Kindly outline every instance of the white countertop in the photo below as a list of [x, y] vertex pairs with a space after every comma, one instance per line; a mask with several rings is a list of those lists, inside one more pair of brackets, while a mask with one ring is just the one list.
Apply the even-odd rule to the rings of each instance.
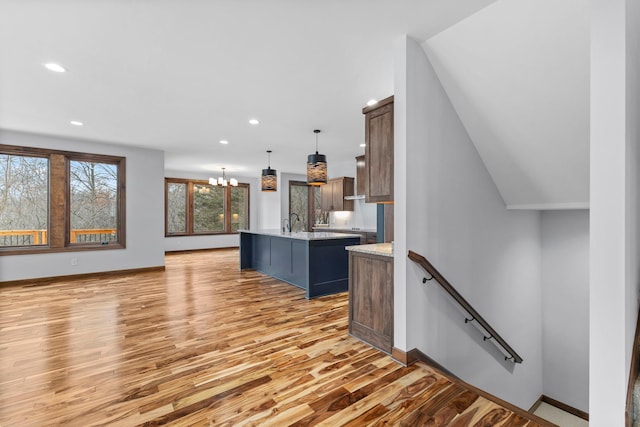
[[260, 229], [258, 230], [240, 230], [241, 233], [245, 233], [267, 235], [300, 240], [328, 240], [333, 239], [356, 238], [360, 238], [359, 234], [338, 233], [332, 232], [283, 232], [278, 229]]
[[355, 227], [351, 228], [351, 227], [328, 226], [327, 226], [314, 226], [314, 230], [318, 231], [323, 230], [338, 232], [356, 232], [361, 233], [365, 232], [370, 233], [375, 233], [378, 231], [374, 228], [361, 228]]
[[371, 254], [385, 256], [389, 257], [393, 257], [393, 245], [390, 243], [380, 243], [376, 244], [371, 244], [352, 246], [348, 246], [345, 248], [349, 251]]

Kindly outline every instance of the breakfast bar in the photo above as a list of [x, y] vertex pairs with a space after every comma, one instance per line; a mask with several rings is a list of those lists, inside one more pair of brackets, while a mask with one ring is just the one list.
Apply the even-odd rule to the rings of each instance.
[[240, 230], [240, 270], [253, 269], [306, 290], [306, 299], [330, 294], [348, 291], [348, 254], [344, 247], [360, 244], [360, 235], [329, 232], [282, 232], [278, 230]]

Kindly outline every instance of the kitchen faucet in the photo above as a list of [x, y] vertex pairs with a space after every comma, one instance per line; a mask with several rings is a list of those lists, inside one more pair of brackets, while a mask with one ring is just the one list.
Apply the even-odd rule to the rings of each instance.
[[293, 212], [291, 214], [290, 212], [289, 218], [287, 218], [283, 219], [283, 233], [285, 230], [285, 222], [286, 224], [286, 230], [289, 232], [291, 232], [292, 227], [291, 226], [292, 217], [295, 216], [297, 221], [300, 221], [299, 215], [297, 213]]

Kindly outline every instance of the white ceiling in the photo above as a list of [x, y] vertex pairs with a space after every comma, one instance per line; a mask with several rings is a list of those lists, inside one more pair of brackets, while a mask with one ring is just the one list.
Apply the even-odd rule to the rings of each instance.
[[[282, 172], [304, 173], [306, 156], [316, 150], [313, 129], [321, 129], [319, 151], [328, 157], [330, 175], [346, 174], [355, 169], [354, 157], [363, 153], [364, 126], [361, 110], [370, 98], [385, 98], [393, 93], [393, 45], [404, 33], [421, 42], [508, 207], [547, 209], [588, 207], [589, 157], [589, 35], [588, 0], [348, 0], [188, 0], [51, 0], [0, 0], [0, 128], [155, 148], [165, 151], [166, 170], [218, 174], [223, 166], [231, 176], [258, 176], [267, 163], [266, 149], [272, 149], [271, 166]], [[69, 68], [66, 74], [49, 73], [41, 64], [52, 61]], [[70, 126], [69, 120], [82, 120], [84, 127]], [[248, 125], [249, 118], [260, 119], [260, 126]]]
[[500, 0], [426, 41], [423, 46], [453, 104], [508, 207], [513, 208], [559, 209], [589, 207], [589, 2], [585, 0]]
[[[271, 166], [283, 172], [304, 173], [306, 156], [314, 151], [315, 139], [313, 129], [321, 129], [319, 151], [328, 157], [330, 174], [341, 163], [355, 168], [354, 156], [363, 153], [364, 124], [361, 109], [370, 98], [385, 98], [393, 93], [393, 44], [403, 33], [423, 41], [489, 4], [494, 0], [326, 0], [322, 1], [300, 0], [93, 0], [0, 0], [0, 128], [156, 148], [165, 151], [165, 167], [170, 170], [219, 173], [221, 167], [240, 176], [258, 176], [267, 163], [266, 149], [272, 149]], [[69, 69], [65, 74], [53, 74], [42, 67], [43, 62], [56, 61]], [[261, 120], [259, 127], [247, 124], [252, 116]], [[70, 126], [69, 120], [83, 121], [84, 127]], [[225, 146], [218, 143], [221, 138], [231, 142]]]

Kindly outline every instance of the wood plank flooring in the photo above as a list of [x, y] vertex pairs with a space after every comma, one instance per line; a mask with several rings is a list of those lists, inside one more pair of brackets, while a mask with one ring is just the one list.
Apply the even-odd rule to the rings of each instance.
[[0, 426], [111, 426], [158, 425], [363, 426], [367, 425], [456, 426], [533, 426], [549, 424], [515, 414], [419, 363], [406, 368], [347, 334], [347, 293], [307, 301], [300, 289], [253, 271], [239, 272], [237, 249], [170, 255], [166, 257], [166, 271], [55, 281], [45, 285], [0, 286]]

